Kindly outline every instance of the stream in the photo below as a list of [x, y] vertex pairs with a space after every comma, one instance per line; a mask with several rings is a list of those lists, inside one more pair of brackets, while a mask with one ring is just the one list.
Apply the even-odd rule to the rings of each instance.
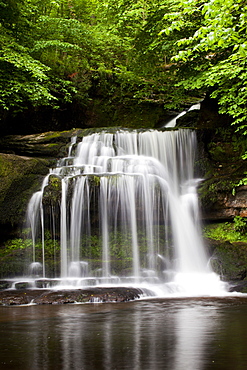
[[247, 352], [246, 348], [247, 336], [247, 295], [240, 295], [231, 297], [165, 298], [140, 300], [128, 303], [55, 305], [35, 305], [12, 307], [0, 307], [0, 368], [24, 370], [37, 369], [88, 369], [93, 370], [108, 369], [157, 370], [161, 369], [178, 370], [204, 370], [208, 369], [241, 370], [247, 368]]

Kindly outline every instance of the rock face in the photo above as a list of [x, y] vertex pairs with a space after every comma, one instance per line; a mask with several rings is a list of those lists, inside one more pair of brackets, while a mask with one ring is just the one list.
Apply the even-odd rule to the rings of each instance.
[[1, 179], [0, 186], [0, 240], [4, 240], [8, 235], [15, 231], [18, 226], [23, 224], [27, 205], [32, 194], [40, 188], [44, 176], [49, 172], [49, 168], [55, 165], [57, 158], [63, 157], [67, 153], [67, 148], [70, 143], [70, 137], [84, 130], [70, 130], [72, 131], [50, 132], [40, 134], [28, 135], [20, 135], [6, 136], [0, 139], [0, 175]]
[[24, 135], [13, 135], [5, 136], [0, 139], [0, 151], [3, 153], [7, 153], [25, 156], [47, 158], [56, 158], [63, 157], [66, 153], [66, 149], [70, 142], [70, 138], [74, 135], [78, 134], [79, 132], [83, 132], [83, 130], [76, 130], [74, 129], [69, 131], [45, 132], [40, 134]]
[[0, 153], [0, 175], [1, 179], [0, 184], [0, 228], [1, 238], [4, 238], [5, 234], [8, 234], [9, 230], [23, 221], [28, 200], [31, 196], [34, 190], [37, 190], [37, 186], [39, 186], [42, 178], [47, 172], [50, 165], [49, 160], [32, 158], [24, 156], [20, 156], [13, 154], [6, 154]]
[[[178, 122], [180, 126], [193, 127], [197, 132], [199, 154], [196, 163], [196, 168], [199, 178], [204, 178], [199, 188], [199, 193], [202, 206], [202, 216], [205, 221], [220, 221], [231, 220], [236, 216], [247, 217], [247, 186], [243, 180], [247, 171], [247, 162], [240, 158], [247, 149], [247, 138], [237, 136], [229, 123], [229, 118], [217, 115], [217, 109], [206, 102], [202, 104], [201, 112], [191, 112], [191, 117], [186, 116]], [[0, 139], [0, 174], [1, 178], [0, 185], [0, 241], [17, 236], [17, 227], [24, 222], [27, 203], [33, 192], [39, 189], [43, 178], [48, 172], [50, 167], [54, 166], [57, 159], [63, 157], [67, 152], [71, 137], [75, 135], [80, 137], [101, 129], [74, 129], [67, 131], [39, 133], [40, 134], [6, 136]], [[219, 246], [214, 245], [214, 241], [210, 241], [213, 250], [212, 255], [218, 259], [222, 259], [223, 251], [219, 252]], [[244, 267], [237, 275], [225, 274], [230, 280], [239, 280], [244, 279]], [[232, 245], [235, 250], [242, 250], [239, 245]], [[231, 250], [232, 246], [228, 245], [224, 252]], [[240, 256], [233, 260], [235, 264]], [[221, 263], [214, 269], [220, 269]]]
[[199, 171], [199, 177], [202, 177], [204, 180], [199, 188], [199, 194], [201, 201], [203, 214], [203, 218], [210, 221], [231, 220], [236, 216], [247, 217], [247, 187], [243, 179], [247, 170], [247, 162], [241, 158], [247, 150], [247, 141], [245, 137], [241, 138], [237, 137], [232, 127], [227, 126], [217, 129], [198, 130], [198, 136], [199, 154], [197, 163]]
[[234, 196], [231, 192], [223, 192], [223, 191], [216, 193], [217, 198], [213, 204], [208, 209], [204, 210], [204, 218], [208, 220], [214, 221], [227, 220], [232, 219], [236, 216], [247, 217], [247, 186], [239, 186], [235, 191], [233, 187]]
[[243, 180], [247, 171], [247, 162], [241, 158], [247, 150], [247, 140], [246, 136], [236, 135], [235, 127], [231, 125], [231, 117], [224, 115], [219, 115], [217, 103], [213, 100], [206, 97], [201, 104], [201, 111], [190, 111], [179, 119], [177, 125], [179, 127], [186, 127], [195, 129], [197, 133], [199, 155], [197, 159], [196, 166], [198, 177], [203, 179], [199, 190], [199, 194], [201, 201], [204, 220], [214, 221], [231, 220], [236, 216], [247, 217], [247, 188]]
[[235, 291], [245, 293], [247, 293], [247, 243], [243, 242], [230, 242], [224, 239], [220, 240], [216, 240], [208, 238], [204, 240], [205, 244], [210, 252], [211, 256], [210, 261], [211, 266], [214, 272], [220, 276], [221, 280], [230, 283], [228, 291]]
[[236, 282], [247, 278], [247, 243], [241, 242], [230, 242], [226, 240], [222, 240], [206, 239], [205, 243], [211, 251], [211, 264], [215, 272], [225, 281]]
[[[179, 120], [179, 126], [192, 126], [197, 130], [199, 153], [197, 164], [198, 177], [204, 178], [199, 190], [204, 220], [219, 220], [232, 219], [237, 215], [247, 217], [247, 185], [238, 186], [247, 171], [247, 162], [241, 159], [241, 155], [247, 150], [247, 138], [240, 139], [229, 124], [227, 117], [219, 116], [211, 103], [204, 103], [200, 112], [193, 110]], [[75, 135], [81, 137], [101, 129], [75, 129], [67, 131], [43, 133], [39, 134], [6, 136], [0, 139], [0, 150], [1, 154], [0, 171], [3, 180], [0, 189], [0, 209], [4, 210], [0, 217], [0, 223], [5, 222], [15, 223], [19, 222], [23, 212], [24, 203], [27, 204], [27, 198], [31, 196], [32, 192], [38, 189], [42, 176], [48, 173], [48, 169], [56, 163], [56, 159], [66, 155], [71, 137]], [[13, 199], [17, 188], [17, 195], [21, 193], [23, 197], [22, 207], [19, 203], [17, 212], [10, 212], [8, 199]], [[217, 128], [212, 126], [217, 122]], [[21, 184], [21, 177], [25, 185]], [[15, 209], [14, 204], [10, 207]]]

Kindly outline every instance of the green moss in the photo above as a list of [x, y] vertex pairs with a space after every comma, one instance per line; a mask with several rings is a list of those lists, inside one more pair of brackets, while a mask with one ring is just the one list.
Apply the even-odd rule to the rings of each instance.
[[13, 224], [22, 222], [26, 209], [29, 200], [34, 191], [36, 191], [40, 186], [43, 176], [47, 173], [50, 164], [49, 161], [33, 158], [24, 157], [8, 154], [0, 154], [0, 175], [1, 179], [0, 186], [0, 207], [1, 211], [0, 216], [0, 223], [3, 224], [7, 222]]
[[43, 204], [48, 205], [54, 205], [59, 203], [61, 199], [61, 179], [58, 177], [54, 175], [50, 175], [49, 178], [48, 185], [45, 187], [43, 197]]
[[99, 186], [100, 184], [100, 176], [92, 176], [92, 182], [95, 186]]
[[247, 275], [247, 244], [243, 243], [233, 244], [228, 242], [224, 242], [219, 244], [214, 252], [213, 257], [211, 261], [214, 271], [220, 275], [224, 280], [229, 281], [245, 280]]
[[[27, 275], [28, 273], [28, 267], [29, 263], [33, 260], [33, 244], [31, 239], [27, 238], [16, 238], [6, 241], [8, 242], [4, 243], [0, 249], [0, 277], [3, 278], [13, 277]], [[51, 239], [49, 234], [46, 232], [45, 241], [45, 247], [46, 275], [52, 277], [59, 275], [60, 271], [60, 247], [58, 241]], [[35, 247], [35, 260], [41, 262], [42, 260], [42, 244], [40, 240], [37, 240]]]
[[227, 223], [215, 224], [209, 225], [204, 228], [204, 235], [205, 237], [221, 241], [228, 241], [232, 243], [241, 241], [247, 243], [247, 234], [239, 231], [238, 222], [236, 227], [236, 221], [235, 223], [225, 222]]
[[243, 230], [239, 231], [239, 228], [243, 221], [242, 222], [237, 218], [234, 223], [226, 223], [210, 225], [204, 228], [204, 235], [208, 240], [209, 245], [213, 248], [213, 252], [211, 260], [211, 264], [214, 271], [227, 281], [234, 281], [246, 279], [247, 273], [247, 234]]
[[71, 131], [65, 130], [67, 131], [53, 131], [42, 134], [37, 134], [37, 138], [40, 138], [40, 141], [44, 141], [45, 142], [50, 141], [54, 139], [59, 139], [61, 137], [65, 137], [67, 138]]

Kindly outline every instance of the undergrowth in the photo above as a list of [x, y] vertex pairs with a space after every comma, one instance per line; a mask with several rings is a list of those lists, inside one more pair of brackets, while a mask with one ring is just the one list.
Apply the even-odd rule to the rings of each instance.
[[247, 218], [243, 218], [239, 216], [234, 217], [234, 222], [227, 222], [219, 224], [213, 224], [209, 225], [204, 228], [203, 233], [205, 237], [217, 240], [226, 240], [230, 242], [246, 242], [247, 244]]

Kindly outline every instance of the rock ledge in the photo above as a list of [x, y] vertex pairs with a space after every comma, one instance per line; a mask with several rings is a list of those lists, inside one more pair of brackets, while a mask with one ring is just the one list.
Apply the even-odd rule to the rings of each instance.
[[64, 290], [36, 289], [8, 290], [0, 291], [0, 305], [4, 306], [17, 305], [24, 305], [33, 303], [38, 305], [45, 304], [57, 304], [80, 303], [116, 302], [124, 302], [138, 299], [143, 293], [142, 289], [121, 287], [105, 288], [101, 288], [74, 289]]

